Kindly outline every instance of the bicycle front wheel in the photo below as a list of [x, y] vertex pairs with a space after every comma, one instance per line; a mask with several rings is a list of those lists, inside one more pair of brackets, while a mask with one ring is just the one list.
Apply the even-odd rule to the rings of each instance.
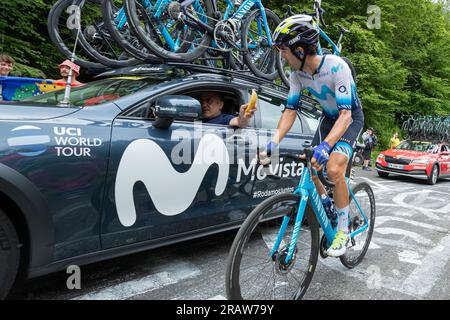
[[376, 211], [375, 204], [375, 198], [372, 189], [368, 183], [363, 182], [356, 185], [353, 189], [354, 198], [350, 196], [349, 210], [350, 218], [349, 222], [350, 226], [350, 232], [357, 232], [366, 225], [365, 220], [360, 210], [361, 209], [367, 219], [368, 227], [363, 231], [357, 234], [351, 240], [351, 245], [343, 256], [340, 257], [341, 264], [350, 269], [358, 265], [364, 257], [369, 247], [373, 232], [375, 223], [375, 215]]
[[[274, 196], [264, 201], [253, 210], [241, 227], [233, 243], [229, 254], [226, 272], [226, 291], [228, 299], [245, 299], [258, 300], [265, 299], [276, 300], [300, 299], [304, 296], [313, 276], [318, 258], [319, 244], [319, 232], [317, 222], [309, 205], [306, 208], [305, 214], [292, 259], [287, 265], [285, 259], [291, 239], [296, 216], [300, 199], [298, 195], [290, 193], [285, 193]], [[282, 221], [284, 216], [289, 216], [290, 220], [279, 247], [277, 253], [271, 256], [271, 251], [279, 233]]]

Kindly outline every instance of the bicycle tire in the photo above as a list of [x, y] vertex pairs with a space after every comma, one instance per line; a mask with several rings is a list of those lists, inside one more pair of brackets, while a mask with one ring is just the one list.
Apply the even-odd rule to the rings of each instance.
[[[304, 260], [304, 274], [300, 282], [291, 274], [300, 264], [298, 256], [304, 258], [297, 252], [285, 276], [280, 269], [280, 262], [290, 241], [291, 228], [294, 223], [300, 196], [292, 193], [284, 193], [270, 197], [257, 206], [250, 214], [242, 225], [233, 242], [228, 258], [227, 263], [225, 284], [227, 298], [235, 300], [247, 299], [260, 300], [265, 298], [276, 299], [280, 297], [274, 293], [268, 297], [261, 296], [267, 287], [263, 282], [269, 277], [263, 270], [250, 270], [258, 267], [254, 264], [255, 256], [250, 256], [250, 267], [246, 266], [246, 271], [254, 271], [253, 275], [261, 275], [258, 285], [264, 286], [262, 294], [257, 293], [256, 296], [247, 297], [244, 286], [244, 273], [240, 268], [246, 255], [246, 245], [253, 244], [258, 250], [262, 250], [262, 258], [258, 258], [265, 262], [272, 271], [274, 284], [273, 289], [277, 290], [286, 284], [291, 289], [288, 275], [291, 275], [293, 280], [297, 281], [298, 286], [293, 286], [293, 293], [288, 295], [290, 299], [301, 299], [305, 294], [314, 274], [319, 254], [319, 227], [309, 203], [305, 210], [304, 222], [299, 234], [299, 242], [303, 239], [311, 245], [309, 255]], [[282, 248], [280, 258], [274, 260], [269, 255], [272, 248], [271, 240], [275, 240], [279, 230], [277, 223], [286, 214], [292, 216], [284, 236], [288, 236]], [[277, 208], [282, 216], [275, 219], [267, 220], [270, 216], [272, 208]], [[252, 240], [262, 240], [263, 246], [257, 244]], [[277, 275], [283, 279], [278, 282], [274, 281]], [[277, 293], [288, 293], [280, 289]], [[255, 230], [261, 234], [254, 235]], [[252, 234], [257, 238], [251, 238]], [[301, 247], [306, 249], [305, 245]]]
[[140, 43], [136, 36], [130, 32], [132, 31], [128, 28], [128, 38], [136, 37], [132, 40], [131, 38], [132, 42], [128, 40], [121, 31], [119, 31], [115, 21], [114, 13], [115, 7], [113, 4], [113, 0], [103, 0], [102, 3], [102, 13], [104, 18], [104, 22], [107, 29], [112, 38], [123, 48], [123, 50], [137, 59], [145, 62], [160, 61], [156, 56], [146, 51], [149, 51], [144, 45]]
[[[369, 222], [369, 226], [367, 231], [361, 233], [354, 238], [352, 238], [352, 246], [348, 248], [344, 255], [340, 256], [340, 260], [343, 265], [348, 268], [351, 269], [358, 265], [362, 260], [367, 252], [368, 248], [369, 248], [374, 229], [376, 212], [375, 199], [373, 191], [368, 183], [362, 182], [353, 187], [352, 191], [356, 198], [362, 196], [357, 194], [364, 191], [367, 195], [369, 200], [369, 207], [360, 199], [357, 199], [359, 204], [363, 210]], [[356, 204], [351, 196], [349, 205], [350, 209], [350, 219], [349, 221], [351, 232], [357, 230], [357, 228], [361, 226], [360, 223], [364, 220], [356, 215], [359, 214], [359, 210], [356, 205]], [[363, 244], [359, 242], [360, 237], [366, 233], [367, 233]], [[359, 251], [356, 255], [352, 255], [351, 252]], [[370, 208], [370, 213], [367, 212], [364, 208]]]
[[[106, 27], [104, 25], [104, 19], [101, 8], [101, 3], [91, 0], [79, 0], [78, 3], [83, 5], [86, 11], [89, 12], [89, 18], [92, 18], [97, 12], [97, 16], [92, 23], [85, 28], [83, 28], [83, 22], [86, 20], [81, 12], [81, 26], [82, 30], [80, 38], [80, 42], [83, 47], [83, 49], [96, 59], [100, 63], [109, 67], [115, 68], [120, 67], [129, 67], [138, 64], [139, 60], [126, 54], [121, 46], [114, 39], [110, 37]], [[88, 34], [93, 33], [91, 43], [85, 34]], [[90, 27], [91, 32], [88, 32], [88, 27]], [[87, 8], [84, 6], [90, 6], [88, 5], [93, 5]]]
[[[72, 51], [66, 43], [67, 39], [61, 35], [59, 28], [59, 20], [63, 12], [71, 5], [77, 2], [72, 0], [58, 0], [52, 7], [50, 11], [47, 19], [48, 23], [48, 28], [49, 36], [52, 42], [61, 54], [68, 59], [70, 59], [72, 55]], [[98, 73], [106, 71], [110, 68], [104, 65], [97, 62], [93, 62], [88, 60], [83, 55], [82, 57], [79, 53], [74, 56], [74, 62], [79, 65], [79, 66], [88, 70], [88, 72], [94, 73]], [[89, 59], [96, 60], [91, 56], [85, 52]], [[68, 32], [71, 38], [73, 38], [73, 32]], [[85, 50], [80, 46], [83, 51]]]
[[[249, 34], [251, 34], [251, 26], [254, 19], [261, 18], [261, 9], [257, 9], [252, 11], [245, 20], [242, 27], [241, 41], [244, 54], [244, 60], [246, 64], [255, 76], [267, 79], [268, 80], [275, 80], [279, 75], [277, 65], [277, 57], [280, 54], [268, 46], [267, 35], [261, 39], [257, 41], [266, 45], [267, 51], [261, 56], [263, 57], [262, 61], [254, 61], [256, 56], [255, 52], [259, 55], [258, 51], [253, 51], [249, 46]], [[274, 22], [273, 29], [282, 21], [274, 12], [269, 9], [265, 9], [267, 20], [270, 28], [270, 22]], [[267, 72], [263, 72], [261, 68], [265, 68]], [[257, 49], [262, 50], [259, 45]], [[274, 31], [270, 30], [271, 34]]]
[[[202, 33], [197, 47], [190, 51], [191, 44], [187, 45], [186, 44], [194, 41], [196, 33], [189, 26], [186, 37], [187, 41], [175, 52], [166, 49], [159, 39], [148, 35], [140, 26], [140, 21], [137, 12], [136, 0], [124, 0], [124, 6], [128, 24], [131, 30], [143, 45], [147, 48], [155, 55], [166, 61], [177, 62], [192, 62], [204, 54], [211, 41], [211, 35], [206, 33]], [[206, 9], [205, 15], [210, 18], [213, 14], [213, 5], [211, 0], [202, 0], [204, 4], [204, 8]], [[208, 19], [208, 25], [213, 26], [214, 24], [213, 19]]]

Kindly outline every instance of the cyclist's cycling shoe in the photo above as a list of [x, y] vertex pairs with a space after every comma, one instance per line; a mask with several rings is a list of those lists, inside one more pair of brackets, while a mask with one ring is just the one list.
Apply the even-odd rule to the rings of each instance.
[[348, 244], [350, 239], [349, 234], [344, 233], [341, 229], [340, 231], [338, 231], [330, 247], [328, 248], [327, 253], [328, 256], [337, 257], [341, 256], [341, 255], [345, 254], [346, 250]]

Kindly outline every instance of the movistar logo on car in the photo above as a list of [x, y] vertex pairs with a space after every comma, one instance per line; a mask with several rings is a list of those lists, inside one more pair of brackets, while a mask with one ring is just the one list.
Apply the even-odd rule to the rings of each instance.
[[36, 156], [42, 154], [47, 151], [48, 144], [50, 141], [50, 136], [43, 133], [42, 129], [38, 127], [29, 125], [23, 125], [15, 128], [11, 130], [10, 138], [7, 139], [7, 142], [10, 147], [16, 150], [19, 155], [30, 157]]
[[133, 187], [139, 181], [144, 184], [157, 210], [162, 214], [168, 216], [178, 215], [188, 209], [195, 197], [207, 171], [215, 163], [219, 168], [215, 188], [215, 196], [220, 196], [226, 189], [229, 173], [229, 156], [228, 151], [222, 139], [214, 134], [205, 134], [200, 141], [192, 164], [189, 170], [185, 172], [179, 172], [174, 169], [171, 162], [159, 145], [154, 141], [147, 139], [138, 139], [129, 144], [123, 154], [119, 164], [115, 184], [115, 199], [119, 220], [126, 227], [132, 226], [136, 221], [136, 211], [133, 194]]

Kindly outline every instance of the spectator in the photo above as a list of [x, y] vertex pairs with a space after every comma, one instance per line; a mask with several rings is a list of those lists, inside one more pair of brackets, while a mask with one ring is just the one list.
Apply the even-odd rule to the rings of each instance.
[[82, 85], [84, 84], [75, 79], [79, 76], [80, 68], [81, 67], [74, 63], [69, 60], [66, 60], [59, 65], [60, 73], [62, 79], [56, 80], [59, 81], [67, 82], [70, 70], [71, 67], [73, 71], [72, 74], [72, 85], [77, 86]]
[[362, 170], [368, 171], [372, 171], [371, 170], [368, 166], [371, 158], [371, 153], [373, 149], [376, 144], [376, 135], [375, 137], [373, 128], [368, 128], [362, 135], [363, 141], [365, 145], [363, 152], [364, 163], [363, 164]]
[[256, 109], [252, 109], [249, 113], [246, 113], [245, 110], [249, 104], [245, 104], [240, 107], [239, 115], [237, 116], [222, 113], [222, 109], [224, 105], [223, 99], [218, 93], [210, 91], [212, 92], [206, 92], [201, 95], [199, 99], [202, 107], [203, 117], [203, 122], [213, 124], [229, 125], [244, 128], [248, 126], [248, 124]]
[[398, 137], [398, 133], [396, 131], [393, 136], [390, 140], [390, 148], [393, 149], [391, 148], [396, 148], [400, 143], [400, 141]]
[[15, 63], [14, 59], [10, 56], [6, 54], [0, 54], [0, 76], [9, 76], [9, 74], [11, 71]]

